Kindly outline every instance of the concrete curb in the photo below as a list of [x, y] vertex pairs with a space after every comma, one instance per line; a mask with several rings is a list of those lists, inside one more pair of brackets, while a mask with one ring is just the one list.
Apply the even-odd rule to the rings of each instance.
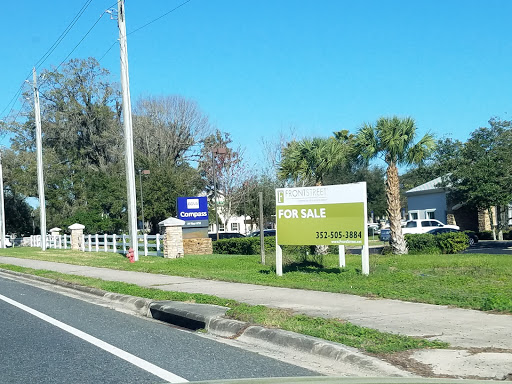
[[254, 343], [264, 342], [276, 344], [281, 347], [292, 348], [306, 353], [315, 355], [346, 364], [357, 366], [363, 370], [371, 373], [376, 376], [391, 376], [398, 377], [411, 376], [413, 375], [400, 369], [388, 363], [373, 357], [365, 355], [355, 348], [313, 337], [279, 329], [270, 329], [258, 326], [249, 326], [238, 339], [242, 341], [246, 339]]
[[410, 373], [402, 370], [388, 363], [373, 357], [365, 355], [355, 348], [313, 337], [279, 329], [271, 329], [224, 317], [229, 308], [215, 305], [190, 303], [171, 301], [157, 301], [133, 296], [114, 293], [76, 284], [4, 269], [0, 269], [0, 272], [53, 285], [57, 285], [67, 288], [94, 295], [122, 306], [125, 309], [139, 315], [152, 318], [192, 330], [205, 329], [211, 334], [225, 338], [236, 339], [251, 344], [263, 346], [270, 344], [280, 348], [291, 348], [301, 352], [325, 358], [337, 362], [359, 366], [377, 376], [412, 377]]

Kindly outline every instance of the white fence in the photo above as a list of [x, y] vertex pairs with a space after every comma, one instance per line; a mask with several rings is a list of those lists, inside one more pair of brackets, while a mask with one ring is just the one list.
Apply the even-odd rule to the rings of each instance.
[[[129, 235], [116, 235], [98, 234], [92, 235], [83, 235], [81, 247], [82, 251], [91, 252], [110, 252], [126, 254], [131, 244]], [[162, 237], [160, 234], [152, 235], [143, 234], [137, 236], [139, 255], [144, 256], [163, 256], [163, 250]], [[47, 234], [47, 248], [62, 249], [67, 249], [71, 248], [71, 235], [52, 236]], [[35, 235], [30, 237], [30, 247], [41, 247], [41, 235]]]

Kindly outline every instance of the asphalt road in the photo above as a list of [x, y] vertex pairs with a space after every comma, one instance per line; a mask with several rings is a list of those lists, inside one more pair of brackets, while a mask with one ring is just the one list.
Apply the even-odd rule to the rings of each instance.
[[191, 332], [177, 329], [164, 324], [123, 313], [0, 277], [0, 383], [157, 383], [239, 378], [319, 375], [314, 372], [224, 344]]

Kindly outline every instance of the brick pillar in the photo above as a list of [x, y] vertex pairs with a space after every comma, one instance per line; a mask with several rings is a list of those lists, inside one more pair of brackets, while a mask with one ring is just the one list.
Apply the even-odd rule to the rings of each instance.
[[169, 218], [159, 223], [159, 226], [164, 228], [164, 236], [163, 240], [164, 254], [164, 258], [179, 258], [184, 256], [183, 237], [182, 228], [185, 223], [185, 221], [173, 217], [169, 217]]
[[83, 236], [83, 231], [85, 227], [86, 226], [76, 223], [68, 227], [71, 231], [71, 249], [74, 250], [82, 250]]
[[479, 210], [478, 213], [478, 230], [481, 231], [489, 230], [493, 229], [491, 227], [490, 218], [487, 210]]
[[454, 214], [452, 213], [448, 213], [447, 216], [447, 220], [446, 224], [449, 225], [457, 225]]

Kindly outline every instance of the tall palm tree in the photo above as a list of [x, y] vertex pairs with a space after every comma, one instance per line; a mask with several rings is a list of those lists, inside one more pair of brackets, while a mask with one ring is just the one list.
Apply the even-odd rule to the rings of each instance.
[[409, 117], [402, 119], [395, 116], [390, 118], [380, 117], [375, 125], [365, 124], [358, 131], [355, 148], [361, 159], [367, 162], [374, 158], [381, 157], [387, 163], [386, 180], [386, 193], [391, 234], [391, 245], [394, 254], [406, 254], [408, 250], [401, 227], [399, 179], [397, 165], [406, 165], [419, 164], [428, 157], [435, 147], [435, 142], [432, 134], [427, 134], [416, 143], [414, 143], [416, 128], [414, 120]]

